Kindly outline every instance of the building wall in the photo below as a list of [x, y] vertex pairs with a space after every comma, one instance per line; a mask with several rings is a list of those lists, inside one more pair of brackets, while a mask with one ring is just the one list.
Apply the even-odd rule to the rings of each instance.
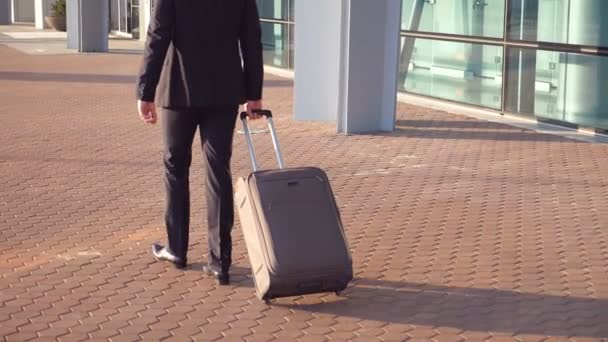
[[[608, 130], [608, 20], [604, 19], [608, 11], [608, 0], [454, 0], [448, 1], [426, 0], [403, 0], [401, 47], [402, 54], [399, 69], [399, 87], [400, 91], [512, 113], [569, 124]], [[293, 32], [296, 22], [293, 10], [293, 0], [257, 0], [262, 20], [265, 64], [293, 69]], [[527, 42], [542, 44], [542, 49], [532, 49], [526, 46]]]

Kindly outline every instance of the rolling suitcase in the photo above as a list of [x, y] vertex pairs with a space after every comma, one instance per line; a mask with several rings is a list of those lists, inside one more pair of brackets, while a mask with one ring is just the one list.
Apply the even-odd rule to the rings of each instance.
[[353, 278], [352, 260], [345, 236], [339, 212], [327, 176], [321, 169], [313, 167], [291, 168], [284, 168], [283, 162], [270, 110], [256, 111], [266, 117], [280, 168], [273, 170], [259, 170], [251, 137], [247, 122], [247, 112], [241, 113], [241, 117], [254, 171], [247, 178], [239, 178], [235, 186], [235, 201], [242, 228], [254, 279], [257, 296], [268, 304], [274, 298], [325, 292], [335, 292], [339, 294]]

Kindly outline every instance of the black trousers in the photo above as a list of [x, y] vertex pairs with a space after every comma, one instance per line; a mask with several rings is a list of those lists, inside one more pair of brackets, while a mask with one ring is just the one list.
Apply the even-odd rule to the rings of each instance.
[[231, 264], [232, 243], [231, 234], [234, 219], [233, 196], [233, 189], [230, 165], [232, 150], [233, 135], [238, 111], [238, 105], [231, 106], [189, 109], [163, 109], [161, 117], [164, 141], [164, 155], [166, 198], [166, 211], [165, 218], [170, 252], [186, 260], [189, 240], [190, 207], [189, 174], [192, 158], [192, 146], [197, 127], [199, 128], [206, 176], [206, 189], [208, 232], [208, 263], [227, 271]]

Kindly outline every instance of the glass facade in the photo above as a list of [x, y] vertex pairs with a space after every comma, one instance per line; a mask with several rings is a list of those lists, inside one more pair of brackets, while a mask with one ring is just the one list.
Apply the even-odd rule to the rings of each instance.
[[606, 22], [608, 14], [608, 0], [533, 0], [521, 0], [517, 1], [509, 1], [509, 8], [512, 14], [509, 24], [509, 40], [537, 41], [553, 43], [608, 47], [608, 26]]
[[407, 45], [413, 45], [412, 54], [409, 59], [403, 53], [400, 65], [399, 90], [495, 109], [501, 109], [501, 94], [503, 50], [500, 46], [426, 39], [414, 39], [407, 37], [402, 37], [402, 52]]
[[425, 0], [403, 0], [400, 77], [399, 87], [401, 91], [455, 101], [502, 111], [604, 130], [608, 130], [608, 42], [608, 1], [604, 0]]
[[261, 20], [262, 36], [262, 41], [264, 53], [264, 62], [268, 65], [284, 68], [293, 68], [293, 44], [294, 20], [293, 9], [295, 0], [256, 0]]
[[511, 67], [510, 76], [506, 88], [506, 112], [535, 115], [541, 118], [608, 130], [608, 56], [602, 56], [529, 49], [525, 48], [509, 48], [508, 63]]
[[421, 32], [438, 33], [471, 36], [502, 38], [504, 30], [504, 1], [453, 0], [447, 1], [438, 0], [432, 1], [402, 0], [402, 29]]
[[139, 0], [111, 0], [109, 3], [110, 25], [111, 30], [129, 35], [134, 39], [139, 39], [140, 35], [139, 12]]
[[[608, 18], [608, 0], [402, 0], [401, 51], [399, 70], [399, 91], [416, 94], [493, 109], [503, 112], [537, 117], [563, 123], [608, 130]], [[293, 69], [293, 29], [294, 25], [293, 0], [257, 0], [262, 20], [265, 62], [270, 65]]]

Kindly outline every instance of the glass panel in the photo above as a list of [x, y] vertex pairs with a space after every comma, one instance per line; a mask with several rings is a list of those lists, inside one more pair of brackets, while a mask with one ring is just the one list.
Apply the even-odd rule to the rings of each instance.
[[120, 30], [119, 29], [119, 5], [118, 1], [113, 0], [109, 2], [110, 4], [110, 26], [111, 30], [116, 31]]
[[598, 46], [608, 46], [608, 21], [606, 17], [608, 13], [608, 1], [604, 0], [519, 0], [510, 2], [511, 17], [508, 25], [510, 39], [519, 40], [537, 41]]
[[288, 24], [278, 24], [263, 22], [261, 23], [262, 33], [262, 38], [264, 63], [270, 65], [287, 68], [289, 65], [288, 28]]
[[[399, 89], [403, 91], [497, 109], [501, 109], [502, 70], [503, 47], [455, 42], [438, 41], [402, 37], [401, 42], [402, 49], [399, 73]], [[408, 50], [412, 51], [412, 57], [408, 57]]]
[[127, 33], [128, 16], [128, 13], [127, 0], [118, 0], [119, 14], [119, 31]]
[[295, 33], [294, 24], [290, 24], [289, 27], [289, 42], [288, 40], [289, 46], [289, 64], [288, 68], [293, 70], [294, 66], [294, 43], [295, 39], [294, 37]]
[[258, 7], [259, 13], [261, 18], [270, 19], [274, 19], [287, 20], [289, 11], [289, 0], [256, 0]]
[[426, 0], [403, 0], [402, 29], [406, 30], [485, 37], [502, 38], [504, 29], [504, 0], [454, 0], [448, 1]]
[[139, 39], [140, 35], [139, 10], [139, 1], [137, 0], [131, 0], [131, 13], [130, 26], [133, 40], [134, 39]]
[[131, 4], [131, 0], [126, 0], [125, 9], [126, 16], [125, 20], [125, 24], [124, 28], [126, 29], [126, 33], [131, 33], [132, 31], [131, 21], [132, 17]]
[[605, 92], [608, 87], [608, 57], [527, 49], [514, 48], [509, 49], [508, 72], [508, 83], [506, 99], [506, 108], [509, 112], [535, 115], [539, 117], [566, 122], [589, 127], [608, 129], [608, 97]]

